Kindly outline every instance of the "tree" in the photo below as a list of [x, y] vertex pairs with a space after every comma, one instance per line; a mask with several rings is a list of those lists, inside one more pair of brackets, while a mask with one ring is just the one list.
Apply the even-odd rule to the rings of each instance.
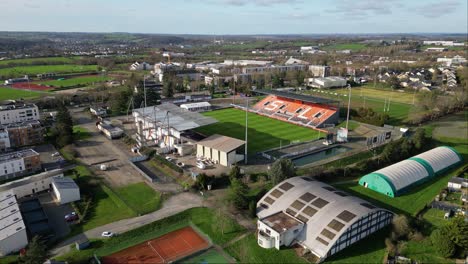
[[232, 179], [238, 179], [242, 178], [242, 173], [241, 175], [240, 167], [236, 165], [232, 167], [229, 174], [229, 178]]
[[240, 179], [232, 178], [231, 180], [231, 184], [229, 189], [228, 198], [234, 206], [238, 209], [246, 209], [248, 205], [248, 196], [247, 198], [248, 190], [248, 186], [241, 181]]
[[392, 75], [387, 81], [388, 84], [393, 88], [398, 88], [400, 86], [400, 82], [396, 75]]
[[392, 221], [393, 230], [395, 233], [398, 239], [401, 238], [407, 238], [411, 232], [412, 230], [408, 218], [404, 215], [397, 215], [399, 216], [395, 216]]
[[25, 264], [41, 264], [45, 262], [48, 258], [48, 254], [46, 245], [40, 240], [38, 236], [34, 236], [26, 249], [26, 253], [18, 259], [18, 263]]
[[429, 140], [430, 139], [426, 137], [425, 130], [422, 128], [418, 128], [415, 132], [412, 138], [412, 142], [414, 143], [414, 147], [418, 150], [424, 149], [422, 148], [425, 147]]
[[58, 109], [56, 118], [56, 122], [52, 130], [52, 137], [55, 141], [56, 145], [60, 147], [65, 147], [63, 146], [73, 143], [73, 121], [71, 116], [68, 110], [61, 102], [58, 106]]
[[269, 177], [273, 184], [275, 185], [284, 180], [292, 177], [295, 176], [295, 167], [293, 163], [290, 159], [277, 159], [271, 166], [269, 173]]
[[197, 176], [195, 184], [200, 190], [205, 190], [207, 185], [208, 180], [208, 176], [204, 173], [201, 173]]
[[450, 239], [454, 242], [456, 246], [463, 250], [467, 250], [468, 248], [468, 224], [464, 219], [464, 217], [456, 217], [450, 222], [448, 230], [451, 230], [450, 235]]
[[437, 251], [441, 256], [445, 258], [449, 258], [452, 257], [455, 252], [456, 248], [454, 243], [450, 238], [448, 234], [449, 232], [450, 234], [450, 230], [447, 225], [445, 227], [436, 230], [432, 232], [431, 236], [430, 236], [432, 244], [434, 245]]
[[174, 94], [174, 82], [171, 80], [166, 80], [168, 81], [164, 81], [162, 93], [163, 93], [163, 97], [164, 96], [167, 98], [172, 98]]
[[255, 218], [256, 216], [256, 202], [253, 200], [249, 202], [249, 213], [250, 217]]

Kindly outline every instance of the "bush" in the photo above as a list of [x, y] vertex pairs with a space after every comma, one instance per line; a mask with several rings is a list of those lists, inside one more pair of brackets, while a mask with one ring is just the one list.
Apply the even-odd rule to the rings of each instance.
[[449, 258], [453, 256], [455, 252], [456, 248], [455, 245], [448, 235], [449, 231], [450, 230], [446, 230], [446, 228], [441, 228], [443, 229], [438, 229], [432, 232], [431, 236], [430, 236], [432, 244], [433, 244], [437, 251], [441, 256], [445, 258]]
[[168, 167], [177, 172], [182, 173], [184, 172], [182, 168], [179, 167], [175, 164], [166, 160], [165, 158], [155, 153], [153, 157], [153, 161], [154, 160], [159, 163]]

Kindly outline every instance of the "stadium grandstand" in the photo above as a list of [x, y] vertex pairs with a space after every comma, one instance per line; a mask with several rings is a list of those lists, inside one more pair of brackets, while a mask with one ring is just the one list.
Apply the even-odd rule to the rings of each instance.
[[387, 210], [379, 208], [361, 199], [335, 189], [329, 185], [314, 180], [308, 177], [293, 177], [282, 182], [273, 188], [257, 203], [258, 229], [258, 245], [264, 248], [275, 248], [279, 250], [281, 246], [292, 246], [298, 243], [304, 250], [302, 254], [312, 253], [319, 263], [320, 262], [386, 226], [391, 223], [394, 214]]
[[303, 95], [284, 91], [266, 90], [257, 90], [254, 92], [267, 95], [267, 96], [252, 107], [249, 111], [272, 118], [311, 128], [320, 128], [327, 124], [335, 124], [338, 122], [339, 112], [339, 103], [336, 101], [323, 98]]
[[359, 180], [359, 184], [367, 188], [391, 197], [396, 197], [407, 191], [412, 187], [420, 184], [431, 179], [456, 166], [462, 162], [462, 157], [457, 151], [450, 147], [442, 146], [444, 147], [438, 147], [408, 159], [394, 164], [364, 176]]

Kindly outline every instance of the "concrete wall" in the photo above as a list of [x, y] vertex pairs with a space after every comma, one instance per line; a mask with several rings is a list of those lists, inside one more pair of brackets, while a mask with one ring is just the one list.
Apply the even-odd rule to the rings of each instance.
[[54, 183], [52, 183], [52, 187], [54, 194], [57, 199], [57, 202], [62, 205], [63, 204], [71, 203], [72, 202], [81, 200], [80, 195], [79, 188], [69, 189], [58, 189]]
[[19, 231], [12, 235], [0, 241], [0, 255], [4, 256], [14, 252], [17, 252], [22, 249], [26, 247], [28, 243], [26, 229], [23, 228], [23, 230]]

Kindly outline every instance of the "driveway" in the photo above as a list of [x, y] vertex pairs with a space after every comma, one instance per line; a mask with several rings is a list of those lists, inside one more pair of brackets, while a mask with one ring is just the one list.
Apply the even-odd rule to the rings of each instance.
[[107, 224], [85, 232], [84, 233], [70, 238], [58, 244], [55, 248], [51, 250], [51, 254], [55, 256], [67, 253], [70, 249], [70, 245], [72, 245], [77, 241], [85, 237], [89, 239], [96, 238], [101, 238], [101, 233], [105, 231], [110, 231], [116, 233], [123, 233], [151, 223], [156, 221], [176, 214], [191, 208], [204, 206], [203, 200], [199, 195], [187, 192], [184, 192], [170, 197], [167, 201], [165, 201], [162, 208], [152, 213]]

